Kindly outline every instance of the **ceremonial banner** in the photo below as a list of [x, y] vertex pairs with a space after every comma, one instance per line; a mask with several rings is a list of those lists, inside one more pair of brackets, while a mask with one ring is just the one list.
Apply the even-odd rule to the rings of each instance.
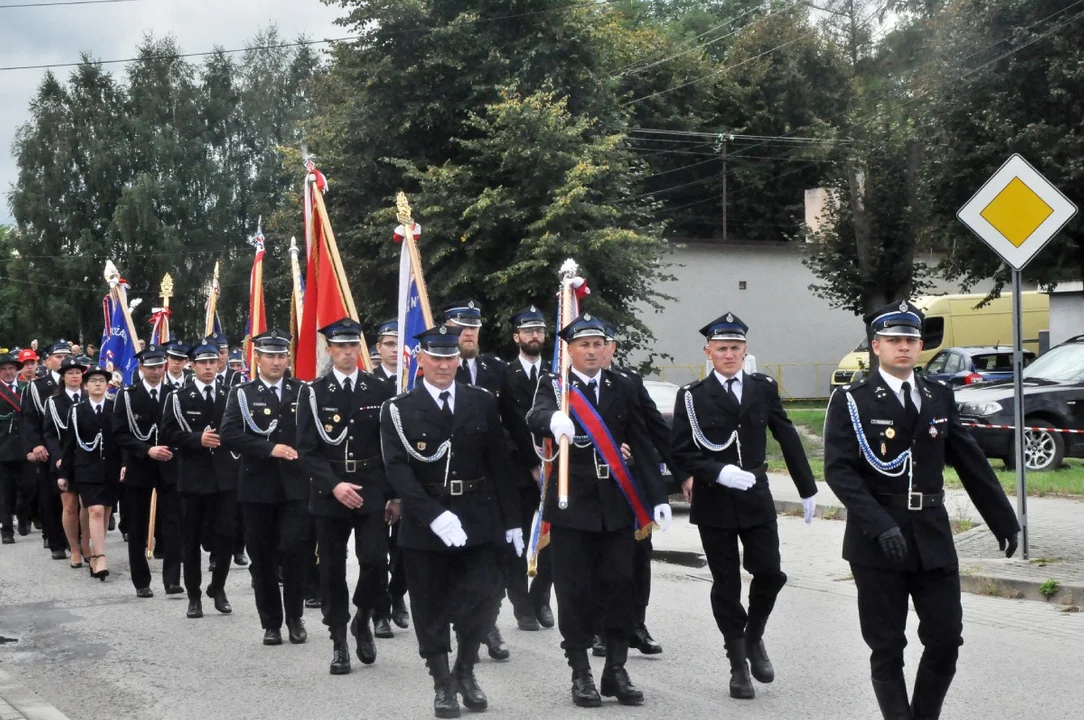
[[[414, 389], [418, 369], [417, 356], [419, 342], [414, 336], [425, 331], [428, 327], [420, 295], [420, 284], [425, 284], [421, 277], [421, 268], [415, 267], [411, 253], [404, 242], [402, 249], [400, 263], [399, 284], [398, 319], [400, 352], [399, 393]], [[404, 237], [400, 232], [404, 226], [399, 225], [393, 237], [399, 243]], [[415, 240], [420, 237], [421, 229], [420, 225], [415, 223], [412, 235]]]
[[291, 263], [292, 294], [290, 320], [291, 343], [290, 352], [290, 362], [291, 368], [296, 368], [297, 348], [299, 340], [303, 312], [304, 296], [304, 279], [300, 270], [298, 254], [299, 250], [296, 244], [296, 238], [291, 237], [291, 241], [289, 250]]
[[258, 225], [257, 233], [251, 242], [255, 248], [255, 256], [250, 276], [249, 313], [246, 336], [244, 341], [246, 364], [252, 376], [256, 377], [253, 337], [261, 334], [267, 330], [262, 271], [265, 252], [264, 237], [261, 229]]
[[208, 297], [205, 308], [205, 318], [204, 331], [205, 337], [217, 332], [222, 333], [222, 326], [217, 311], [217, 300], [220, 292], [219, 281], [219, 263], [216, 261], [214, 268], [213, 277], [210, 285], [208, 289]]
[[100, 358], [105, 368], [111, 372], [119, 372], [125, 385], [130, 384], [138, 367], [138, 339], [128, 310], [126, 293], [128, 285], [120, 276], [112, 262], [107, 261], [105, 275], [111, 289], [110, 293], [103, 298], [104, 327], [100, 351]]

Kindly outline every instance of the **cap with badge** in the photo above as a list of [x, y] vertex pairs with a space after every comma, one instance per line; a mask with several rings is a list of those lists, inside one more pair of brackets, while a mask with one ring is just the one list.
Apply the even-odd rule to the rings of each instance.
[[191, 348], [177, 340], [173, 340], [165, 346], [165, 352], [168, 357], [185, 360], [189, 359]]
[[377, 337], [388, 336], [398, 337], [398, 319], [390, 319], [379, 324], [376, 334]]
[[83, 379], [88, 380], [95, 375], [101, 375], [108, 383], [112, 378], [112, 373], [101, 366], [97, 365], [92, 365], [85, 370]]
[[157, 345], [148, 345], [136, 355], [141, 366], [146, 367], [157, 367], [166, 364], [166, 350]]
[[219, 347], [208, 338], [200, 342], [194, 347], [189, 349], [189, 359], [195, 362], [213, 360], [217, 361], [219, 358]]
[[59, 340], [47, 347], [43, 353], [43, 357], [47, 357], [51, 355], [71, 355], [71, 346], [67, 341]]
[[244, 361], [242, 352], [238, 348], [229, 352], [228, 359], [229, 364], [237, 363], [243, 363]]
[[288, 353], [291, 341], [290, 334], [281, 332], [277, 329], [271, 329], [252, 338], [252, 340], [255, 350], [261, 354], [265, 354], [284, 355]]
[[905, 301], [894, 302], [865, 316], [865, 320], [875, 335], [882, 336], [908, 337], [921, 338], [924, 315], [917, 307]]
[[228, 340], [224, 334], [216, 331], [204, 339], [204, 344], [211, 344], [218, 348], [228, 348], [229, 344]]
[[419, 350], [431, 356], [438, 357], [456, 357], [460, 352], [458, 342], [460, 329], [444, 325], [440, 325], [417, 334], [413, 338], [419, 341]]
[[515, 329], [538, 328], [546, 328], [545, 316], [536, 306], [532, 305], [529, 307], [521, 310], [513, 315], [511, 319], [511, 323]]
[[59, 371], [61, 375], [72, 369], [79, 369], [82, 373], [85, 369], [85, 367], [81, 361], [76, 357], [72, 357], [70, 354], [62, 360], [60, 366]]
[[606, 338], [606, 331], [607, 323], [600, 318], [589, 313], [585, 313], [575, 318], [557, 334], [568, 343], [576, 339], [594, 337]]
[[319, 329], [329, 343], [338, 343], [343, 344], [360, 343], [362, 336], [362, 327], [359, 322], [348, 316], [346, 316], [324, 327]]
[[746, 334], [749, 328], [742, 320], [729, 311], [724, 315], [710, 322], [699, 331], [708, 341], [717, 340], [747, 341]]
[[452, 322], [459, 326], [469, 328], [477, 328], [482, 326], [482, 320], [481, 305], [472, 299], [451, 304], [451, 305], [444, 310], [444, 316], [445, 322]]

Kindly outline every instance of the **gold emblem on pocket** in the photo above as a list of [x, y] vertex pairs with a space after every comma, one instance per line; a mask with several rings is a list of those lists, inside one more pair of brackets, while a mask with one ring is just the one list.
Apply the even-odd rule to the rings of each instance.
[[419, 441], [418, 443], [417, 441], [417, 449], [420, 450], [425, 450], [427, 446], [427, 443], [423, 441]]
[[333, 427], [332, 425], [328, 424], [324, 426], [325, 431], [328, 432], [332, 432], [334, 428]]
[[333, 422], [337, 423], [340, 422], [341, 418], [339, 414], [335, 414], [332, 418]]
[[269, 408], [265, 408], [264, 410], [264, 414], [267, 415], [271, 415], [272, 413], [271, 409]]
[[888, 439], [892, 439], [895, 437], [896, 433], [894, 429], [890, 427], [885, 431], [885, 435]]

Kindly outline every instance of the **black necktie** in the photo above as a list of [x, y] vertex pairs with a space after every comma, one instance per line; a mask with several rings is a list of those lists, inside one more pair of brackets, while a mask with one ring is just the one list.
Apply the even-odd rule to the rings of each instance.
[[731, 378], [726, 381], [726, 389], [727, 393], [736, 405], [740, 405], [740, 401], [738, 399], [734, 390], [734, 385], [738, 380], [735, 378]]
[[598, 401], [597, 390], [598, 384], [594, 379], [587, 382], [586, 387], [588, 400], [596, 407], [598, 406]]
[[209, 412], [213, 410], [214, 402], [213, 391], [209, 385], [205, 387], [204, 394], [205, 402], [207, 406], [207, 409]]
[[72, 394], [72, 403], [75, 404], [79, 403], [80, 399], [80, 393], [77, 392]]
[[904, 382], [901, 387], [903, 395], [903, 403], [907, 419], [913, 428], [918, 419], [919, 412], [914, 403], [911, 393], [911, 386], [909, 382]]
[[97, 405], [95, 408], [95, 413], [98, 418], [100, 418], [102, 414], [102, 405]]
[[344, 390], [348, 395], [352, 394], [352, 382], [350, 377], [344, 378], [343, 386]]
[[442, 412], [449, 418], [453, 418], [453, 412], [450, 406], [450, 391], [445, 390], [438, 395], [442, 402]]
[[272, 394], [276, 401], [279, 399], [278, 394], [278, 387], [277, 385], [275, 386], [271, 386], [270, 389]]
[[150, 390], [150, 396], [153, 402], [157, 404], [158, 402], [158, 392], [157, 388], [155, 388]]
[[538, 378], [537, 369], [537, 365], [532, 365], [530, 375], [530, 381], [532, 385], [537, 385]]

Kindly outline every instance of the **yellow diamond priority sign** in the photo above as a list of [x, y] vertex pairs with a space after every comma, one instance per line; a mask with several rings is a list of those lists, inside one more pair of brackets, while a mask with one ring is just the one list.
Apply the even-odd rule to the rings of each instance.
[[957, 218], [994, 250], [1014, 269], [1021, 270], [1061, 229], [1077, 213], [1077, 207], [1018, 154], [1014, 154], [957, 213]]

